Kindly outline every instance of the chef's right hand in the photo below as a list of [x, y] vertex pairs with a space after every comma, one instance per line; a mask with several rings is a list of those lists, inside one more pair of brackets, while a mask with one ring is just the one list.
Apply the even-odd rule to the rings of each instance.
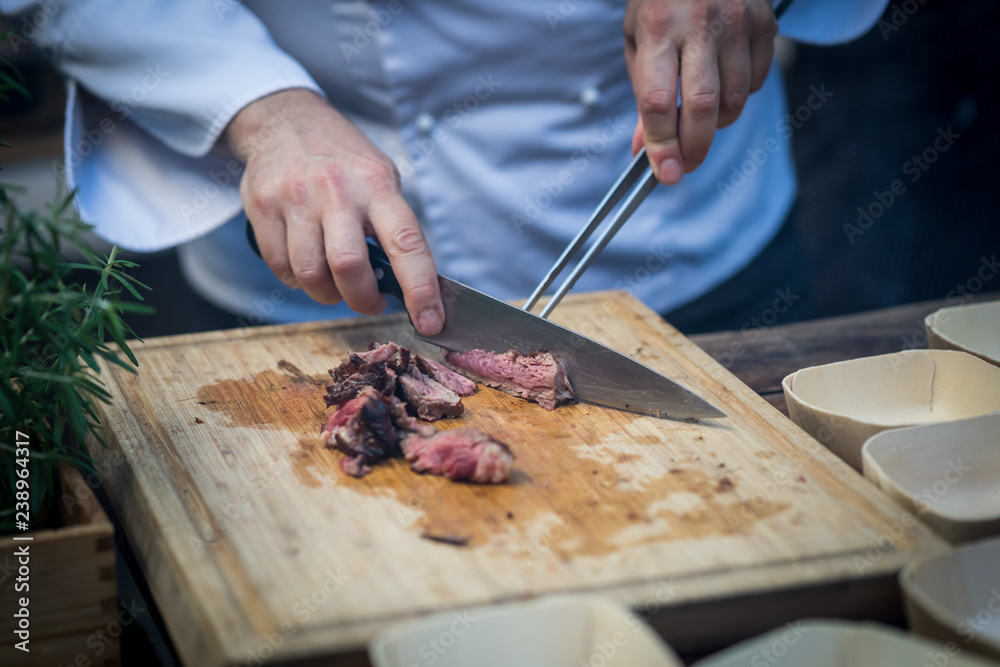
[[379, 314], [386, 306], [367, 258], [366, 236], [377, 236], [404, 291], [406, 307], [417, 329], [426, 336], [440, 332], [444, 316], [435, 265], [421, 228], [401, 192], [399, 174], [389, 157], [376, 148], [356, 127], [313, 91], [295, 89], [282, 91], [252, 102], [237, 114], [226, 129], [222, 139], [246, 165], [239, 190], [264, 260], [282, 282], [293, 288], [302, 288], [314, 300], [330, 305], [344, 300], [356, 313]]

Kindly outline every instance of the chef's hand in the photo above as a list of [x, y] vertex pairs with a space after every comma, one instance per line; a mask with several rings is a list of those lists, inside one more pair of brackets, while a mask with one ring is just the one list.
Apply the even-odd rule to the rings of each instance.
[[[706, 157], [716, 129], [733, 123], [741, 112], [749, 94], [761, 88], [771, 65], [777, 24], [768, 0], [628, 0], [625, 16], [625, 53], [640, 116], [632, 142], [633, 154], [645, 145], [654, 173], [662, 184], [673, 184], [698, 167]], [[682, 102], [679, 111], [677, 104], [679, 76]]]
[[312, 91], [299, 89], [282, 91], [253, 102], [238, 113], [224, 132], [225, 143], [247, 165], [240, 186], [241, 197], [264, 259], [279, 279], [290, 287], [304, 289], [309, 296], [322, 303], [333, 304], [344, 300], [356, 312], [372, 315], [382, 311], [386, 305], [367, 257], [366, 236], [376, 236], [387, 253], [405, 295], [405, 304], [417, 328], [427, 336], [440, 332], [444, 315], [434, 261], [419, 224], [401, 192], [399, 175], [390, 158], [377, 149], [355, 126]]

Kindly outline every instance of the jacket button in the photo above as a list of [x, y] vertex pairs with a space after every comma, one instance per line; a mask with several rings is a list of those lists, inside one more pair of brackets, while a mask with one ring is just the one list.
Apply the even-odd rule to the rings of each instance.
[[584, 106], [591, 107], [595, 105], [599, 100], [601, 95], [599, 90], [594, 86], [589, 86], [580, 91], [580, 101]]
[[415, 126], [418, 132], [422, 134], [428, 134], [434, 128], [436, 121], [433, 115], [425, 112], [416, 116], [415, 121]]

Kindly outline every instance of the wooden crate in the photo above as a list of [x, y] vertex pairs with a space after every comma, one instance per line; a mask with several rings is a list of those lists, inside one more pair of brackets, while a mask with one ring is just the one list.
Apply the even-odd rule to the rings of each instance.
[[[60, 472], [62, 491], [60, 498], [61, 528], [30, 532], [31, 541], [15, 541], [11, 535], [0, 539], [0, 635], [4, 638], [0, 652], [0, 664], [51, 667], [55, 665], [89, 665], [95, 667], [117, 667], [120, 663], [118, 638], [121, 632], [118, 609], [113, 527], [84, 478], [75, 468], [64, 466]], [[16, 621], [12, 614], [19, 608], [18, 597], [29, 596], [30, 641], [28, 654], [14, 648]], [[14, 553], [24, 545], [29, 545], [29, 591], [15, 591], [18, 576], [19, 556]]]

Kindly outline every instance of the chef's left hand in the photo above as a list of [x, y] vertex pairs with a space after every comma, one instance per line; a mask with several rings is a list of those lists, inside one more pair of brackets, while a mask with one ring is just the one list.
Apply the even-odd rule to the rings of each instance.
[[[706, 157], [716, 130], [734, 122], [741, 112], [749, 94], [761, 88], [771, 66], [777, 23], [768, 0], [628, 0], [625, 16], [625, 54], [636, 97], [640, 117], [632, 142], [633, 154], [644, 144], [655, 175], [662, 184], [673, 184], [698, 167]], [[683, 104], [677, 106], [678, 76]]]

